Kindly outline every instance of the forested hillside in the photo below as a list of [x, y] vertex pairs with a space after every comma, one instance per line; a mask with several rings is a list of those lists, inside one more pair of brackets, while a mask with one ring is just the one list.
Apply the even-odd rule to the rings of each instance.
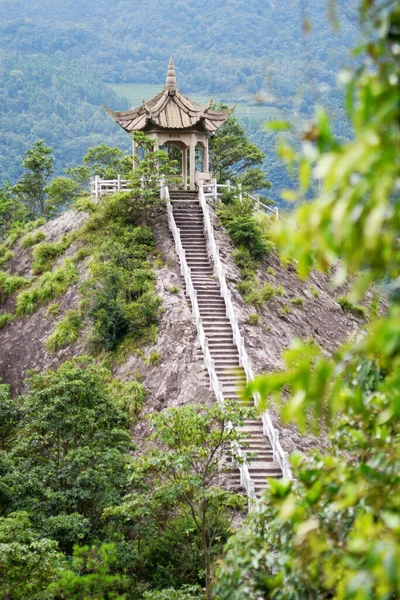
[[[227, 102], [263, 100], [269, 106], [282, 108], [286, 116], [309, 117], [313, 101], [320, 101], [334, 114], [337, 124], [345, 122], [341, 94], [336, 89], [336, 73], [348, 60], [348, 50], [356, 41], [358, 29], [355, 2], [339, 1], [340, 29], [334, 33], [325, 4], [315, 0], [274, 2], [212, 0], [206, 4], [197, 0], [184, 1], [152, 0], [144, 4], [139, 2], [90, 0], [84, 3], [57, 0], [35, 1], [8, 0], [0, 3], [0, 178], [14, 181], [20, 174], [19, 166], [23, 152], [38, 138], [43, 138], [54, 148], [60, 173], [67, 164], [78, 163], [91, 145], [102, 142], [128, 147], [129, 140], [100, 110], [103, 103], [122, 109], [128, 107], [128, 100], [113, 95], [106, 84], [127, 82], [163, 84], [169, 55], [173, 54], [177, 67], [180, 87], [184, 93], [204, 93]], [[275, 144], [272, 136], [261, 133], [262, 120], [249, 117], [243, 122], [252, 137], [269, 155], [266, 165], [275, 188], [281, 187], [284, 176], [272, 154]], [[337, 132], [342, 135], [349, 131], [341, 125]]]

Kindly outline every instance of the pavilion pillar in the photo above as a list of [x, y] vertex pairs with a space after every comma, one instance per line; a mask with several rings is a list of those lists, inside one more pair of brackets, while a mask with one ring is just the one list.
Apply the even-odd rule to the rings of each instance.
[[210, 139], [206, 138], [203, 154], [203, 172], [208, 173], [210, 172], [209, 163], [209, 140]]
[[190, 145], [190, 190], [195, 190], [195, 156], [196, 140], [196, 136], [193, 134], [191, 134]]
[[182, 175], [183, 189], [186, 190], [187, 188], [187, 148], [185, 145], [182, 149]]
[[138, 151], [138, 147], [134, 139], [132, 141], [132, 147], [133, 165], [133, 169], [134, 171], [137, 165]]

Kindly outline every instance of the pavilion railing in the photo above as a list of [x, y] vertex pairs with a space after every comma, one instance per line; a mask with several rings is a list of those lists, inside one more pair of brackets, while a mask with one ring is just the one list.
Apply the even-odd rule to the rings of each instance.
[[226, 189], [229, 192], [234, 191], [237, 197], [241, 202], [245, 196], [253, 200], [254, 204], [255, 210], [263, 212], [271, 212], [278, 221], [279, 217], [279, 209], [277, 206], [271, 207], [262, 202], [258, 194], [252, 195], [248, 193], [243, 194], [241, 183], [236, 187], [233, 186], [229, 180], [224, 184], [218, 184], [214, 178], [210, 183], [203, 183], [203, 190], [205, 197], [212, 197], [215, 201], [219, 199], [220, 194], [218, 190]]
[[106, 180], [102, 179], [98, 176], [92, 177], [90, 181], [90, 189], [91, 195], [95, 197], [96, 200], [105, 195], [116, 193], [120, 191], [125, 191], [129, 189], [130, 181], [131, 180], [123, 179], [118, 175], [117, 179], [110, 180]]
[[[186, 293], [190, 300], [194, 319], [201, 347], [203, 352], [204, 362], [210, 378], [210, 387], [214, 394], [218, 402], [224, 402], [225, 400], [221, 384], [218, 378], [215, 366], [215, 362], [212, 358], [208, 345], [208, 341], [204, 330], [197, 297], [197, 292], [193, 285], [191, 274], [191, 270], [187, 263], [185, 250], [182, 245], [180, 234], [180, 230], [176, 225], [170, 200], [168, 186], [162, 182], [161, 187], [161, 198], [166, 201], [169, 227], [172, 233], [177, 254], [179, 258], [181, 273], [185, 281]], [[240, 448], [237, 444], [232, 444], [232, 451], [233, 458], [240, 471], [240, 478], [241, 484], [245, 489], [251, 505], [255, 498], [254, 484]]]
[[[199, 199], [203, 212], [205, 232], [209, 254], [214, 264], [215, 275], [217, 276], [221, 291], [221, 295], [224, 299], [226, 307], [226, 314], [231, 324], [234, 341], [238, 349], [239, 355], [239, 362], [245, 372], [247, 383], [254, 379], [254, 375], [239, 327], [232, 300], [231, 294], [226, 281], [225, 271], [220, 260], [218, 248], [215, 240], [213, 227], [211, 222], [209, 205], [207, 204], [206, 197], [204, 193], [204, 186], [200, 184], [199, 189]], [[261, 415], [264, 433], [270, 441], [273, 452], [273, 457], [280, 466], [282, 471], [283, 477], [291, 479], [292, 475], [288, 460], [287, 455], [283, 450], [279, 440], [279, 431], [275, 429], [268, 411], [263, 411]], [[255, 407], [258, 408], [260, 403], [260, 398], [259, 394], [254, 394], [254, 399]]]

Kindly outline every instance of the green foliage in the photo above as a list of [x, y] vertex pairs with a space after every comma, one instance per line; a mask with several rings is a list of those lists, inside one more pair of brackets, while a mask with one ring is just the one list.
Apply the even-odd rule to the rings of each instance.
[[144, 593], [143, 600], [203, 600], [204, 596], [203, 590], [197, 586], [185, 585], [178, 589], [170, 588], [160, 590], [156, 590]]
[[3, 313], [1, 314], [0, 315], [0, 329], [4, 328], [5, 326], [13, 321], [15, 317], [13, 314], [7, 313]]
[[365, 319], [366, 314], [364, 308], [355, 304], [349, 300], [346, 296], [341, 296], [335, 299], [341, 307], [344, 312], [347, 312], [360, 319]]
[[18, 600], [41, 600], [48, 597], [47, 592], [48, 585], [57, 577], [57, 569], [62, 565], [62, 556], [57, 550], [57, 542], [41, 537], [32, 526], [27, 513], [23, 512], [16, 512], [4, 517], [0, 517], [0, 595], [3, 599]]
[[50, 590], [58, 600], [80, 600], [84, 599], [103, 600], [125, 600], [127, 596], [124, 592], [127, 588], [128, 583], [125, 577], [117, 573], [113, 574], [112, 570], [117, 560], [115, 544], [104, 544], [98, 548], [86, 546], [81, 547], [75, 546], [72, 558], [71, 568], [60, 571], [58, 580], [50, 586]]
[[162, 355], [158, 352], [157, 351], [153, 351], [147, 356], [145, 360], [145, 364], [148, 366], [152, 366], [156, 365], [160, 363], [162, 359]]
[[128, 453], [131, 446], [130, 435], [127, 428], [131, 420], [114, 399], [108, 383], [109, 373], [87, 358], [83, 357], [62, 364], [57, 370], [30, 376], [27, 396], [18, 399], [19, 416], [9, 447], [8, 455], [10, 463], [2, 480], [3, 490], [9, 490], [8, 510], [27, 510], [44, 537], [50, 537], [57, 540], [64, 551], [71, 552], [73, 544], [86, 539], [99, 539], [104, 533], [104, 524], [101, 520], [102, 512], [106, 506], [120, 501], [126, 484]]
[[[246, 303], [254, 306], [260, 309], [264, 304], [264, 303], [269, 301], [275, 297], [284, 295], [284, 290], [282, 286], [276, 286], [268, 282], [261, 287], [259, 285], [257, 282], [253, 282], [249, 290], [250, 291], [245, 292], [244, 299]], [[240, 292], [242, 289], [240, 287]]]
[[17, 296], [16, 303], [16, 309], [17, 315], [25, 315], [34, 312], [40, 305], [45, 303], [64, 293], [77, 279], [78, 272], [71, 259], [66, 259], [62, 265], [53, 271], [44, 273], [33, 286], [27, 290], [22, 292]]
[[280, 308], [279, 311], [282, 315], [286, 315], [294, 313], [293, 312], [292, 308], [289, 306], [284, 306]]
[[45, 345], [47, 350], [53, 353], [62, 348], [64, 348], [72, 344], [77, 341], [83, 325], [83, 320], [80, 311], [76, 310], [68, 310], [65, 314], [60, 322], [58, 322], [56, 326], [46, 341]]
[[297, 160], [300, 187], [295, 197], [304, 198], [312, 174], [321, 179], [321, 187], [314, 202], [300, 207], [293, 218], [297, 230], [286, 223], [280, 229], [279, 240], [288, 257], [296, 260], [299, 273], [306, 277], [311, 270], [311, 252], [318, 266], [325, 270], [337, 265], [336, 283], [341, 283], [348, 273], [363, 272], [353, 291], [351, 303], [364, 297], [371, 284], [389, 276], [395, 279], [387, 312], [366, 325], [364, 332], [328, 357], [314, 344], [295, 342], [284, 355], [285, 369], [281, 372], [263, 376], [249, 385], [248, 393], [260, 392], [262, 408], [274, 397], [284, 423], [295, 423], [301, 430], [329, 436], [330, 445], [328, 453], [316, 452], [305, 458], [293, 456], [292, 465], [296, 479], [292, 482], [271, 482], [269, 492], [242, 532], [232, 539], [217, 576], [216, 594], [222, 600], [257, 599], [264, 596], [283, 600], [333, 598], [340, 600], [375, 598], [385, 600], [400, 594], [399, 479], [399, 412], [400, 312], [398, 288], [399, 256], [398, 150], [400, 138], [398, 93], [400, 8], [396, 2], [385, 4], [365, 1], [359, 5], [367, 36], [358, 70], [347, 74], [347, 106], [354, 128], [354, 140], [341, 144], [332, 136], [327, 115], [320, 110], [315, 125], [307, 132], [302, 155], [283, 149], [288, 161]]
[[72, 240], [66, 236], [63, 240], [54, 243], [44, 242], [35, 247], [33, 251], [33, 258], [32, 269], [35, 274], [43, 273], [51, 269], [55, 260], [65, 252]]
[[291, 299], [291, 304], [297, 308], [298, 308], [300, 309], [304, 307], [304, 299], [301, 297], [296, 297]]
[[50, 305], [49, 305], [46, 311], [46, 315], [48, 316], [55, 317], [59, 315], [60, 308], [58, 303], [54, 303]]
[[214, 173], [219, 183], [225, 183], [228, 179], [235, 183], [241, 183], [244, 189], [251, 191], [262, 188], [270, 187], [270, 183], [266, 180], [265, 173], [256, 166], [262, 164], [265, 154], [259, 149], [257, 145], [248, 140], [244, 130], [236, 118], [230, 117], [210, 140], [210, 157], [211, 169]]
[[246, 323], [251, 326], [256, 326], [260, 324], [260, 317], [258, 313], [253, 313], [248, 316]]
[[13, 259], [14, 254], [10, 249], [9, 251], [5, 245], [0, 245], [0, 267], [1, 267], [7, 263], [12, 257]]
[[52, 155], [52, 149], [46, 145], [44, 140], [40, 140], [35, 142], [31, 148], [24, 153], [22, 165], [27, 172], [22, 175], [16, 184], [12, 189], [12, 192], [24, 208], [29, 221], [39, 217], [47, 218], [50, 213], [46, 192], [46, 188], [49, 178], [53, 171], [54, 158]]
[[310, 291], [314, 298], [318, 298], [320, 296], [320, 292], [319, 291], [315, 285], [311, 285], [310, 287]]
[[[127, 334], [137, 340], [142, 337], [149, 328], [157, 323], [160, 299], [153, 294], [155, 275], [146, 259], [154, 247], [154, 239], [151, 229], [144, 226], [134, 227], [126, 223], [124, 218], [114, 216], [114, 220], [108, 220], [108, 237], [104, 237], [104, 228], [99, 241], [95, 236], [95, 256], [90, 266], [92, 274], [85, 286], [84, 291], [89, 300], [89, 317], [93, 324], [93, 340], [94, 344], [109, 351], [115, 350]], [[92, 218], [97, 223], [100, 216], [97, 212]], [[93, 225], [89, 220], [88, 226], [89, 232]]]
[[[199, 583], [205, 577], [208, 599], [211, 593], [212, 560], [219, 551], [230, 530], [230, 524], [236, 510], [244, 507], [244, 498], [218, 488], [219, 479], [225, 470], [224, 462], [233, 442], [242, 441], [243, 436], [235, 427], [243, 424], [245, 418], [251, 418], [254, 412], [231, 403], [217, 404], [207, 410], [204, 406], [186, 405], [180, 408], [168, 409], [158, 414], [152, 414], [150, 418], [154, 432], [150, 438], [158, 445], [134, 460], [132, 475], [133, 490], [122, 505], [106, 511], [110, 517], [122, 519], [130, 530], [130, 539], [141, 545], [141, 553], [151, 557], [151, 550], [160, 552], [162, 546], [155, 545], [160, 535], [166, 539], [167, 532], [175, 547], [174, 558], [168, 556], [168, 569], [182, 569], [181, 556], [175, 564], [177, 549], [183, 550], [185, 563], [194, 565], [196, 579], [185, 583]], [[153, 568], [164, 583], [163, 587], [175, 586], [168, 571], [164, 575], [161, 568], [166, 558], [159, 556], [158, 563]], [[171, 583], [164, 585], [168, 576]], [[185, 537], [191, 544], [185, 543]], [[177, 526], [179, 531], [173, 533]]]
[[217, 213], [227, 230], [234, 244], [240, 248], [244, 248], [248, 250], [252, 259], [256, 260], [260, 260], [269, 252], [269, 244], [263, 239], [263, 234], [256, 220], [252, 215], [252, 204], [244, 201], [235, 200], [235, 201], [225, 206], [221, 206]]
[[8, 274], [0, 270], [0, 303], [2, 302], [19, 290], [24, 287], [28, 286], [30, 283], [30, 281], [24, 277], [8, 275]]
[[50, 215], [55, 215], [62, 209], [69, 208], [74, 201], [79, 195], [80, 191], [80, 187], [78, 183], [71, 179], [66, 177], [60, 176], [52, 180], [49, 184], [46, 189], [49, 212]]
[[39, 230], [40, 231], [35, 231], [31, 233], [29, 233], [20, 240], [20, 244], [21, 248], [28, 248], [33, 246], [44, 240], [46, 236], [43, 231]]

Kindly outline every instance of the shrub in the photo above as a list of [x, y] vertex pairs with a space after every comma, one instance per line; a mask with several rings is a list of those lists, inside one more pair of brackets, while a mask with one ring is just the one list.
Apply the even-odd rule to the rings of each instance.
[[242, 282], [237, 283], [237, 288], [239, 292], [242, 296], [245, 296], [251, 293], [256, 285], [256, 284], [255, 280], [246, 279], [245, 281], [240, 281]]
[[263, 297], [264, 302], [267, 301], [276, 296], [284, 296], [285, 293], [282, 285], [276, 286], [270, 283], [266, 283], [263, 287], [261, 291], [262, 299]]
[[56, 326], [48, 338], [45, 345], [47, 350], [53, 353], [62, 348], [64, 348], [74, 343], [78, 338], [84, 321], [78, 310], [70, 310], [65, 313], [63, 318]]
[[241, 271], [252, 272], [255, 270], [256, 266], [255, 262], [248, 248], [241, 247], [233, 250], [232, 255], [236, 265]]
[[11, 250], [7, 249], [8, 248], [4, 245], [0, 245], [0, 267], [2, 266], [12, 258], [13, 258], [14, 254]]
[[18, 291], [22, 288], [30, 284], [29, 280], [23, 277], [10, 275], [0, 270], [0, 302], [2, 302], [13, 294]]
[[106, 293], [97, 297], [95, 304], [89, 313], [89, 318], [92, 320], [94, 328], [94, 341], [107, 350], [111, 351], [115, 349], [128, 332], [130, 324], [125, 305], [114, 297], [110, 296]]
[[231, 220], [227, 225], [228, 232], [233, 242], [237, 246], [242, 246], [248, 249], [252, 258], [256, 260], [260, 260], [269, 252], [269, 247], [263, 238], [261, 230], [253, 217], [242, 217], [238, 216]]
[[71, 259], [66, 259], [62, 265], [53, 272], [45, 273], [40, 277], [36, 285], [29, 289], [17, 295], [16, 308], [17, 315], [24, 315], [29, 314], [35, 311], [39, 305], [47, 302], [59, 295], [64, 293], [72, 283], [76, 281], [78, 273], [76, 268]]
[[285, 306], [280, 308], [280, 313], [283, 315], [290, 314], [294, 313], [293, 312], [290, 306]]
[[181, 288], [178, 286], [173, 286], [166, 291], [168, 291], [173, 294], [177, 294], [179, 293]]
[[313, 297], [318, 298], [320, 296], [320, 292], [319, 291], [314, 284], [310, 286], [310, 291], [313, 296]]
[[35, 231], [31, 233], [26, 234], [21, 240], [20, 243], [20, 247], [23, 248], [28, 248], [33, 246], [44, 240], [46, 236], [45, 235], [43, 231], [39, 230], [40, 231]]
[[268, 267], [267, 270], [267, 274], [272, 275], [270, 276], [275, 276], [276, 272], [274, 268], [272, 267]]
[[365, 310], [363, 307], [353, 304], [347, 297], [343, 296], [336, 298], [336, 300], [341, 307], [343, 311], [351, 314], [356, 317], [361, 319], [365, 319], [366, 315]]
[[253, 313], [249, 315], [247, 319], [247, 324], [251, 326], [256, 326], [260, 324], [260, 317], [258, 313]]
[[14, 319], [15, 318], [13, 314], [9, 313], [4, 313], [0, 315], [0, 329], [4, 328], [7, 324], [11, 323]]
[[86, 258], [91, 254], [90, 248], [86, 247], [82, 247], [78, 249], [74, 255], [72, 261], [73, 259], [74, 264], [77, 264], [82, 261]]
[[291, 304], [296, 307], [299, 308], [303, 308], [304, 306], [304, 299], [300, 297], [296, 297], [292, 299], [291, 300]]

